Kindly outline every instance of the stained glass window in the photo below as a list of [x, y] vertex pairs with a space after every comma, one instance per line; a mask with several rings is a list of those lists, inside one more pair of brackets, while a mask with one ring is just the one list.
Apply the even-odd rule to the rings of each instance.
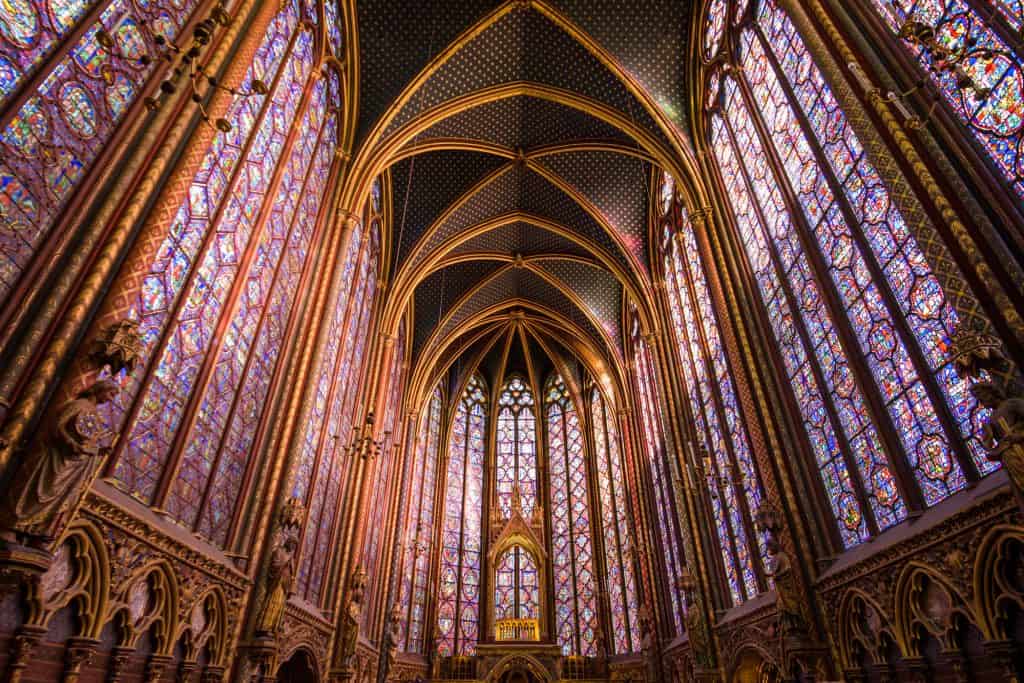
[[[905, 49], [919, 61], [923, 71], [937, 87], [946, 103], [971, 133], [1018, 196], [1024, 199], [1024, 159], [1021, 155], [1024, 138], [1024, 45], [1020, 40], [1024, 13], [1020, 3], [995, 0], [871, 0], [875, 10]], [[930, 43], [912, 39], [914, 24], [919, 22], [934, 34], [934, 42]], [[937, 68], [948, 63], [950, 68]], [[949, 55], [959, 56], [954, 61]]]
[[[385, 411], [379, 426], [385, 442], [383, 455], [370, 464], [374, 471], [371, 486], [372, 495], [369, 520], [365, 533], [362, 557], [369, 576], [367, 594], [378, 598], [383, 596], [379, 581], [383, 573], [380, 548], [387, 524], [386, 517], [393, 496], [380, 493], [397, 490], [392, 483], [399, 460], [397, 449], [392, 445], [401, 441], [401, 435], [395, 432], [402, 427], [398, 420], [401, 404], [404, 378], [402, 372], [405, 359], [405, 326], [404, 319], [400, 325], [388, 378]], [[375, 632], [374, 626], [377, 616], [379, 599], [369, 605], [364, 611], [364, 622], [369, 632]]]
[[[918, 508], [936, 503], [992, 469], [975, 440], [980, 410], [946, 360], [946, 349], [957, 319], [903, 218], [790, 19], [772, 0], [761, 0], [737, 29], [742, 85], [732, 74], [722, 79], [711, 107], [711, 141], [734, 215], [792, 385], [843, 544], [852, 545], [904, 519], [909, 505]], [[897, 479], [895, 472], [905, 468], [911, 475]]]
[[[763, 587], [758, 575], [763, 575], [759, 560], [766, 560], [766, 550], [757, 547], [752, 520], [762, 500], [762, 492], [721, 339], [694, 233], [685, 209], [677, 199], [672, 202], [662, 216], [663, 236], [661, 253], [670, 313], [694, 427], [704, 453], [707, 483], [723, 564], [733, 602], [737, 604], [757, 594]], [[663, 179], [663, 186], [673, 186], [674, 182], [667, 174]]]
[[561, 377], [552, 374], [545, 385], [545, 402], [548, 442], [548, 458], [551, 486], [551, 528], [555, 599], [555, 618], [558, 641], [565, 655], [597, 656], [595, 634], [598, 628], [598, 616], [596, 604], [597, 583], [590, 521], [588, 491], [588, 471], [584, 453], [583, 434], [574, 401]]
[[[205, 350], [239, 264], [239, 258], [249, 244], [256, 205], [249, 205], [246, 219], [238, 223], [242, 200], [249, 195], [249, 174], [261, 171], [263, 163], [276, 163], [281, 148], [269, 146], [269, 137], [288, 124], [285, 119], [294, 115], [302, 70], [309, 70], [312, 37], [306, 32], [303, 50], [292, 50], [299, 17], [290, 4], [273, 19], [250, 67], [249, 75], [281, 73], [276, 86], [266, 98], [239, 98], [233, 102], [226, 116], [233, 126], [231, 133], [217, 133], [159, 249], [154, 253], [147, 272], [141, 275], [141, 285], [125, 294], [131, 300], [128, 316], [139, 321], [142, 335], [141, 366], [160, 358], [152, 375], [139, 372], [121, 378], [122, 392], [107, 408], [108, 423], [118, 428], [125, 425], [134, 436], [123, 440], [123, 452], [116, 454], [115, 476], [127, 490], [150, 503], [168, 455], [168, 449], [181, 416], [179, 390], [189, 389], [196, 371], [196, 356]], [[255, 178], [256, 200], [266, 193], [267, 174], [259, 173]], [[177, 367], [186, 362], [188, 373], [181, 378], [190, 386], [178, 387]], [[170, 407], [168, 424], [160, 418], [164, 407]], [[263, 144], [253, 144], [243, 157], [243, 150], [258, 137]], [[168, 401], [162, 401], [161, 390], [166, 392]], [[143, 393], [147, 401], [135, 401]], [[210, 278], [216, 274], [222, 275], [214, 282]], [[207, 317], [197, 317], [201, 310]]]
[[[634, 313], [633, 328], [632, 332], [637, 386], [640, 402], [641, 424], [648, 463], [654, 491], [654, 505], [657, 518], [657, 531], [663, 549], [662, 556], [667, 592], [671, 600], [673, 622], [677, 635], [684, 634], [683, 617], [683, 601], [677, 579], [682, 576], [682, 568], [685, 564], [677, 521], [673, 512], [677, 509], [673, 475], [666, 457], [663, 426], [654, 365], [647, 342], [640, 335], [639, 323]], [[631, 545], [628, 550], [634, 552]]]
[[518, 484], [523, 516], [529, 518], [536, 504], [537, 496], [536, 419], [533, 411], [534, 399], [530, 388], [521, 377], [516, 376], [509, 379], [503, 388], [498, 401], [496, 469], [497, 502], [500, 511], [506, 520], [511, 516], [512, 508], [513, 490]]
[[415, 454], [411, 470], [411, 480], [407, 488], [409, 502], [404, 534], [400, 602], [403, 626], [401, 649], [410, 652], [425, 653], [425, 639], [428, 634], [424, 628], [431, 557], [433, 553], [434, 503], [437, 485], [437, 476], [443, 409], [443, 397], [441, 389], [436, 387], [418, 426]]
[[438, 602], [438, 634], [437, 651], [443, 656], [474, 654], [479, 634], [479, 597], [481, 563], [483, 467], [484, 463], [487, 413], [485, 388], [481, 379], [475, 375], [469, 382], [457, 406], [449, 441], [444, 511], [441, 536], [441, 554]]
[[728, 8], [728, 0], [712, 0], [708, 6], [705, 22], [704, 35], [704, 43], [705, 55], [708, 57], [714, 56], [720, 44], [726, 21], [726, 16]]
[[540, 590], [538, 569], [536, 559], [527, 549], [519, 545], [514, 545], [497, 558], [495, 570], [494, 603], [495, 620], [508, 619], [539, 619]]
[[629, 523], [630, 515], [626, 489], [625, 467], [616, 420], [598, 388], [594, 388], [591, 397], [591, 410], [596, 468], [596, 478], [601, 509], [601, 527], [604, 543], [606, 574], [605, 583], [610, 605], [614, 654], [640, 651], [640, 637], [638, 615], [637, 581], [632, 560], [627, 553], [629, 539], [633, 537]]
[[[0, 301], [5, 300], [28, 266], [81, 180], [89, 176], [91, 167], [111, 139], [128, 110], [145, 87], [159, 60], [144, 64], [137, 58], [157, 52], [156, 34], [175, 39], [198, 0], [158, 0], [142, 3], [120, 0], [103, 3], [86, 0], [5, 0], [0, 11], [0, 106], [6, 106], [23, 86], [33, 89], [0, 133]], [[103, 29], [114, 39], [114, 50], [103, 50], [96, 35]], [[78, 38], [63, 51], [57, 49], [63, 39], [79, 30]]]
[[[345, 305], [341, 326], [329, 328], [327, 336], [343, 336], [333, 371], [321, 365], [321, 372], [330, 372], [331, 394], [327, 401], [327, 427], [303, 442], [303, 457], [305, 457], [305, 444], [311, 441], [317, 442], [307, 493], [307, 514], [297, 580], [297, 593], [312, 603], [319, 604], [322, 598], [323, 579], [336, 533], [339, 503], [344, 491], [349, 459], [344, 453], [353, 433], [356, 405], [365, 363], [364, 355], [376, 289], [379, 254], [379, 226], [374, 222], [363, 235], [355, 281], [341, 281], [342, 288], [348, 295], [342, 305], [339, 292], [339, 306]], [[351, 240], [359, 240], [359, 232], [353, 231]]]

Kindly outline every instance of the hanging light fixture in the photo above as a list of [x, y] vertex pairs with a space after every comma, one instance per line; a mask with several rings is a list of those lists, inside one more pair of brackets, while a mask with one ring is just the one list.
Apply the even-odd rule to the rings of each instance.
[[102, 50], [113, 57], [147, 66], [161, 61], [168, 65], [168, 75], [161, 83], [156, 93], [143, 99], [145, 106], [151, 111], [156, 111], [168, 97], [178, 92], [180, 83], [185, 80], [191, 92], [190, 99], [198, 105], [204, 122], [225, 133], [232, 131], [232, 125], [226, 118], [220, 117], [213, 120], [203, 104], [210, 89], [221, 90], [237, 97], [263, 96], [270, 92], [267, 84], [259, 79], [253, 79], [246, 90], [242, 90], [225, 86], [199, 62], [204, 50], [211, 42], [218, 29], [232, 25], [233, 19], [222, 2], [217, 2], [210, 11], [209, 15], [197, 23], [191, 33], [191, 44], [185, 47], [170, 40], [158, 31], [152, 36], [157, 50], [136, 57], [127, 55], [121, 50], [112, 34], [105, 29], [97, 30], [96, 40]]

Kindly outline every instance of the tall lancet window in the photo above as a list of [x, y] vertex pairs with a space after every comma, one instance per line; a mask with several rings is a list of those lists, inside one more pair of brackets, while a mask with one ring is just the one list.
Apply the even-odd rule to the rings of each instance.
[[472, 376], [457, 406], [449, 440], [444, 513], [441, 540], [441, 559], [438, 604], [438, 651], [442, 656], [474, 654], [479, 634], [479, 598], [481, 563], [483, 471], [487, 418], [486, 389], [480, 377]]
[[[871, 0], [876, 12], [895, 40], [920, 63], [921, 73], [932, 80], [942, 94], [945, 106], [950, 108], [988, 156], [1020, 200], [1024, 197], [1024, 43], [1021, 39], [1024, 29], [1024, 5], [1018, 0]], [[949, 54], [962, 56], [957, 63], [949, 59]]]
[[[121, 122], [144, 111], [141, 95], [155, 85], [152, 81], [162, 78], [156, 59], [143, 63], [139, 58], [158, 52], [157, 35], [176, 41], [199, 0], [161, 0], [139, 3], [128, 0], [8, 0], [0, 11], [0, 110], [10, 114], [0, 132], [0, 301], [5, 301], [60, 218], [76, 190], [118, 134]], [[101, 30], [114, 41], [110, 50], [100, 46]], [[288, 11], [297, 18], [299, 9], [291, 2]]]
[[225, 114], [232, 130], [217, 132], [203, 156], [174, 213], [148, 216], [147, 228], [158, 240], [139, 239], [103, 304], [103, 316], [119, 312], [139, 322], [143, 340], [138, 370], [116, 378], [124, 389], [104, 410], [109, 425], [124, 434], [108, 463], [107, 475], [143, 502], [163, 509], [183, 526], [223, 547], [232, 543], [274, 376], [280, 372], [281, 350], [298, 325], [295, 313], [297, 293], [312, 274], [314, 247], [323, 224], [323, 207], [337, 139], [340, 80], [335, 72], [316, 69], [312, 22], [294, 3], [285, 3], [269, 24], [250, 65], [248, 77], [267, 81], [267, 96], [235, 98]]
[[948, 362], [946, 350], [957, 319], [910, 230], [789, 17], [773, 0], [760, 0], [738, 9], [737, 21], [723, 42], [734, 50], [740, 67], [725, 75], [713, 66], [707, 88], [710, 142], [722, 174], [726, 196], [755, 277], [806, 431], [843, 544], [853, 545], [903, 520], [909, 512], [933, 505], [993, 469], [976, 440], [978, 407]]
[[510, 517], [512, 511], [513, 489], [518, 485], [523, 517], [531, 517], [537, 501], [537, 491], [536, 418], [534, 412], [534, 397], [527, 383], [520, 376], [514, 376], [506, 381], [498, 400], [496, 471], [496, 497], [500, 512], [506, 519]]
[[373, 472], [369, 522], [365, 530], [362, 563], [368, 573], [367, 594], [376, 598], [363, 612], [364, 624], [368, 631], [374, 634], [386, 591], [382, 589], [381, 581], [385, 573], [382, 564], [386, 559], [381, 547], [387, 537], [389, 507], [396, 498], [397, 486], [401, 476], [397, 469], [401, 460], [397, 446], [404, 436], [398, 432], [402, 427], [400, 415], [403, 393], [405, 353], [405, 320], [400, 323], [392, 357], [383, 416], [376, 416], [380, 421], [377, 425], [386, 442], [385, 450], [370, 468]]
[[293, 476], [292, 495], [306, 501], [307, 513], [296, 586], [298, 595], [315, 604], [321, 602], [324, 576], [337, 535], [339, 502], [342, 498], [350, 459], [344, 451], [350, 442], [356, 417], [354, 410], [364, 370], [365, 352], [376, 289], [380, 242], [379, 223], [374, 220], [366, 231], [356, 226], [351, 234], [332, 316], [331, 326], [325, 330], [327, 339], [321, 363], [311, 417], [306, 426], [296, 471]]
[[627, 552], [629, 539], [633, 538], [629, 523], [631, 515], [627, 498], [625, 470], [616, 417], [606, 403], [599, 388], [594, 387], [591, 397], [591, 408], [597, 483], [601, 509], [601, 527], [604, 543], [606, 574], [606, 589], [611, 609], [614, 655], [640, 651], [640, 639], [638, 615], [637, 581], [632, 560]]
[[557, 375], [551, 375], [546, 383], [544, 396], [547, 426], [551, 491], [551, 528], [555, 599], [555, 617], [558, 640], [565, 655], [597, 656], [595, 635], [599, 625], [596, 600], [597, 586], [589, 510], [588, 475], [581, 424], [574, 402], [563, 380]]
[[401, 617], [404, 627], [400, 648], [408, 652], [425, 653], [425, 637], [429, 635], [424, 627], [431, 557], [433, 553], [434, 506], [437, 490], [437, 478], [443, 410], [443, 395], [440, 386], [435, 388], [425, 412], [421, 415], [417, 431], [416, 448], [406, 495], [408, 500], [404, 534], [400, 596]]
[[733, 602], [738, 604], [765, 589], [762, 577], [766, 550], [759, 546], [752, 521], [762, 500], [762, 490], [751, 454], [742, 414], [725, 353], [693, 230], [686, 210], [675, 195], [673, 179], [666, 174], [662, 181], [662, 244], [661, 255], [667, 295], [675, 339], [696, 435], [705, 456], [707, 482], [723, 565]]
[[[678, 636], [684, 632], [683, 619], [683, 600], [678, 582], [685, 564], [678, 519], [673, 511], [678, 510], [673, 476], [667, 458], [659, 394], [657, 390], [655, 365], [647, 342], [640, 334], [639, 320], [634, 311], [632, 335], [641, 424], [648, 465], [653, 487], [657, 531], [664, 552], [660, 553], [666, 584], [665, 588], [671, 600], [673, 622]], [[631, 553], [635, 547], [630, 546]]]

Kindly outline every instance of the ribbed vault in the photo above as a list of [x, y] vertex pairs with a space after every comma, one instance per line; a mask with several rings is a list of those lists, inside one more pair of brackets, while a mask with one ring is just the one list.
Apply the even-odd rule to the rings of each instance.
[[685, 86], [679, 54], [685, 47], [691, 20], [689, 4], [657, 0], [628, 8], [609, 3], [522, 1], [412, 4], [390, 0], [373, 0], [353, 6], [357, 40], [351, 48], [360, 116], [351, 129], [353, 158], [347, 184], [354, 205], [375, 176], [386, 175], [391, 222], [385, 327], [393, 334], [404, 315], [410, 320], [414, 390], [408, 400], [420, 399], [443, 375], [456, 384], [477, 368], [496, 373], [498, 367], [530, 365], [534, 356], [562, 373], [575, 386], [586, 376], [618, 381], [623, 375], [625, 302], [637, 302], [645, 330], [654, 318], [649, 218], [652, 179], [662, 167], [685, 179], [694, 166], [684, 134]]

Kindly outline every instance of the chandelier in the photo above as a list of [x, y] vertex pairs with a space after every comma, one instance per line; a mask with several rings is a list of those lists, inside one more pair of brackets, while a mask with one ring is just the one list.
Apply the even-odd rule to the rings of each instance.
[[178, 91], [183, 85], [191, 91], [190, 99], [198, 105], [203, 121], [224, 133], [232, 131], [232, 124], [224, 117], [212, 119], [204, 104], [210, 90], [221, 90], [237, 97], [263, 96], [270, 92], [267, 86], [261, 79], [253, 79], [246, 90], [223, 86], [200, 60], [204, 50], [211, 42], [218, 29], [230, 26], [235, 19], [230, 16], [222, 2], [217, 2], [210, 11], [209, 15], [197, 23], [192, 31], [190, 44], [186, 46], [175, 43], [159, 32], [155, 32], [153, 38], [156, 50], [136, 56], [125, 54], [117, 44], [113, 35], [103, 28], [96, 32], [96, 40], [102, 50], [113, 57], [147, 66], [156, 63], [166, 63], [167, 74], [155, 94], [144, 98], [144, 103], [148, 110], [155, 111], [160, 108], [163, 102]]

